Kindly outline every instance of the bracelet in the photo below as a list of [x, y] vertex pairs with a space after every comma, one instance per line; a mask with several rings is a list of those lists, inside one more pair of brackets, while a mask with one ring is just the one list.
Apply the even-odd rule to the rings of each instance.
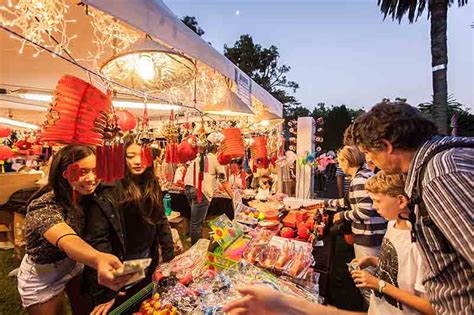
[[59, 241], [63, 238], [67, 236], [79, 236], [75, 233], [68, 233], [66, 234], [65, 234], [59, 237], [57, 240], [55, 245], [59, 248]]

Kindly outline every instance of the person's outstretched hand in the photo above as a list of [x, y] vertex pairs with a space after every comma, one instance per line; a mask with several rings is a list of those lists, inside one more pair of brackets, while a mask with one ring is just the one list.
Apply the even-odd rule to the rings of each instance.
[[96, 258], [96, 268], [98, 276], [98, 283], [115, 291], [117, 291], [125, 286], [125, 285], [132, 275], [121, 276], [116, 278], [113, 273], [114, 270], [119, 269], [123, 267], [123, 265], [117, 257], [113, 255], [105, 253], [100, 252]]
[[284, 295], [281, 293], [273, 290], [267, 286], [247, 286], [237, 289], [243, 296], [241, 299], [231, 302], [225, 306], [223, 310], [233, 315], [254, 314], [266, 314], [270, 315], [277, 314], [284, 314], [285, 307], [281, 304], [284, 304]]

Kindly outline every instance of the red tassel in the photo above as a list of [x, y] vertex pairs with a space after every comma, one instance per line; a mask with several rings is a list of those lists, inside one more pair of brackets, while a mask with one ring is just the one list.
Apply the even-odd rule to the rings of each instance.
[[105, 182], [108, 183], [112, 182], [113, 171], [113, 163], [110, 163], [111, 159], [113, 156], [113, 149], [111, 145], [106, 145], [105, 148], [104, 154], [104, 158], [106, 173], [104, 177]]
[[200, 172], [199, 174], [198, 183], [197, 198], [199, 203], [201, 203], [202, 199], [202, 183], [204, 175], [204, 173]]
[[194, 161], [193, 174], [193, 187], [196, 187], [196, 173], [197, 163], [198, 162]]
[[246, 189], [246, 179], [245, 181], [246, 175], [245, 170], [242, 170], [241, 175], [242, 185], [242, 189]]
[[98, 179], [103, 179], [103, 153], [102, 146], [96, 146], [96, 175]]
[[115, 165], [116, 163], [115, 170], [116, 171], [115, 178], [118, 179], [123, 179], [125, 174], [124, 150], [124, 143], [120, 143], [116, 145], [115, 152]]
[[153, 164], [153, 155], [151, 147], [146, 147], [147, 159], [148, 163], [147, 164], [148, 167], [151, 167]]
[[108, 163], [110, 168], [109, 175], [109, 181], [112, 182], [117, 178], [115, 176], [116, 172], [115, 153], [115, 147], [112, 143], [110, 146], [109, 156], [107, 162]]

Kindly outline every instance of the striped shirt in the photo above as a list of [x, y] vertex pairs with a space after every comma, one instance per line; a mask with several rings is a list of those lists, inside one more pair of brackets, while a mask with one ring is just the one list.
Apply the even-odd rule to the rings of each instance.
[[[365, 184], [369, 178], [373, 176], [373, 172], [364, 166], [357, 172], [351, 181], [349, 187], [349, 194], [350, 210], [344, 211], [343, 216], [346, 221], [351, 221], [354, 243], [362, 246], [373, 247], [380, 246], [386, 231], [387, 224], [385, 219], [379, 215], [373, 207], [371, 198], [365, 188]], [[329, 204], [333, 206], [340, 205], [340, 206], [344, 205], [344, 198], [339, 199], [329, 200]]]
[[[419, 216], [419, 208], [414, 209], [417, 215], [417, 235], [418, 245], [427, 263], [428, 272], [424, 280], [424, 286], [428, 293], [429, 299], [437, 314], [473, 314], [474, 296], [474, 278], [473, 274], [474, 256], [474, 200], [473, 196], [474, 188], [474, 148], [453, 148], [438, 153], [427, 163], [426, 170], [422, 179], [422, 199], [429, 217], [432, 221], [431, 225]], [[416, 179], [426, 157], [432, 150], [441, 145], [452, 142], [461, 142], [474, 144], [474, 138], [463, 138], [435, 136], [424, 144], [418, 149], [410, 166], [405, 189], [408, 196], [412, 197]]]
[[349, 184], [350, 186], [350, 181], [348, 178], [348, 177], [342, 170], [339, 166], [340, 165], [337, 165], [336, 172], [336, 177], [341, 176], [343, 177], [343, 182], [342, 180], [343, 186], [343, 195], [344, 195], [348, 192]]

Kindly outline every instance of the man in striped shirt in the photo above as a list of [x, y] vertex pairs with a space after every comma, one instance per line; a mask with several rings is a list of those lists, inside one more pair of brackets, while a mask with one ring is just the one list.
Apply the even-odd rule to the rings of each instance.
[[[422, 187], [419, 205], [415, 207], [416, 219], [416, 236], [419, 247], [427, 264], [428, 272], [424, 280], [424, 285], [436, 313], [443, 314], [473, 314], [474, 296], [474, 200], [473, 196], [474, 186], [474, 138], [438, 137], [435, 125], [427, 119], [415, 108], [405, 103], [379, 103], [356, 120], [353, 129], [353, 141], [364, 151], [367, 160], [374, 162], [376, 166], [387, 172], [398, 173], [408, 173], [405, 189], [408, 196], [413, 198], [418, 186]], [[417, 185], [418, 177], [421, 183]], [[451, 147], [446, 146], [451, 142]]]

